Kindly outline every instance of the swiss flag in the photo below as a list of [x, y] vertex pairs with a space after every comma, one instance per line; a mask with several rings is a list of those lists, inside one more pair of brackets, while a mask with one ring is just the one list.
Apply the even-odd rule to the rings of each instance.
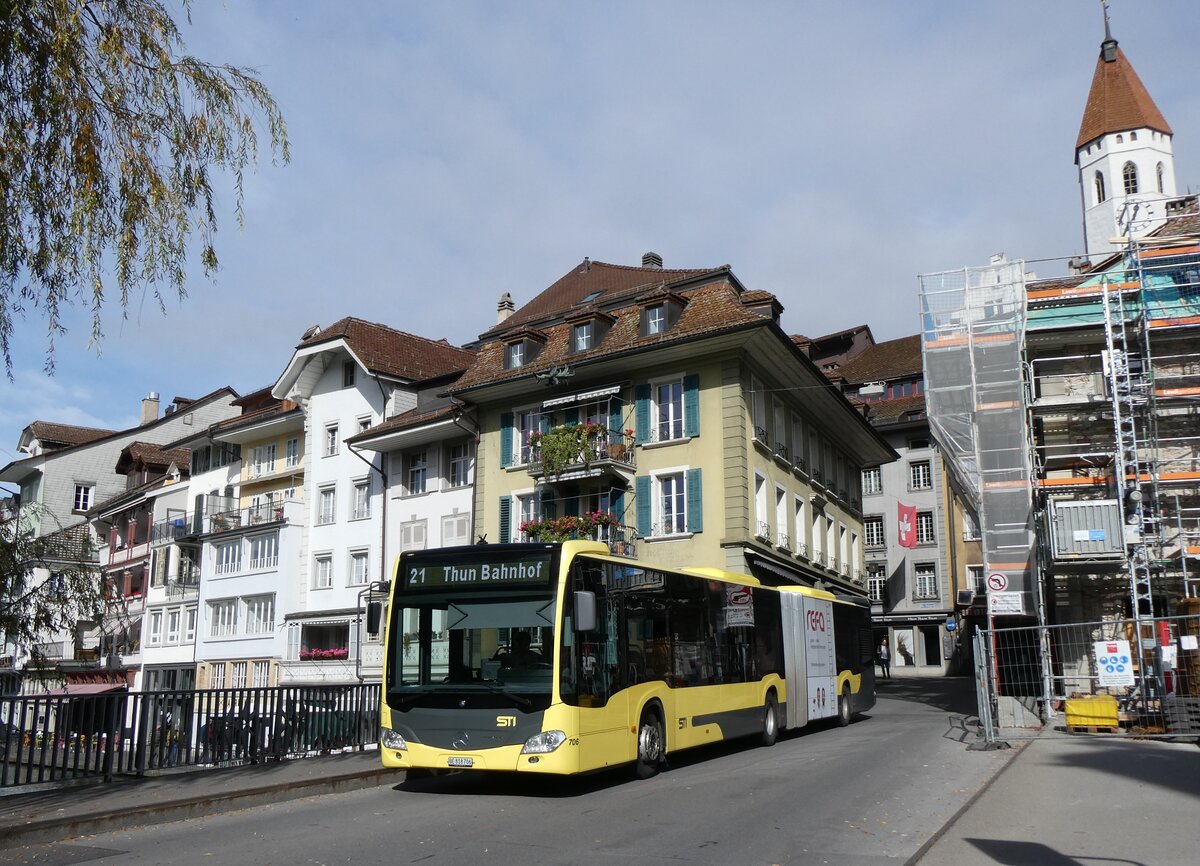
[[917, 506], [907, 506], [902, 503], [898, 503], [898, 535], [900, 547], [913, 548], [917, 546], [916, 522], [917, 516]]

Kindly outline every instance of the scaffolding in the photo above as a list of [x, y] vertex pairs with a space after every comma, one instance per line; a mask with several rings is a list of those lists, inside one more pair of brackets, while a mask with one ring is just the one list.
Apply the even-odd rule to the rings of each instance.
[[997, 257], [989, 266], [921, 275], [920, 279], [926, 402], [930, 425], [948, 467], [979, 517], [989, 594], [989, 613], [1030, 617], [1038, 613], [1039, 598], [1033, 578], [1032, 464], [1027, 443], [1024, 389], [1022, 383], [1022, 354], [1026, 317], [1026, 289], [1023, 263]]

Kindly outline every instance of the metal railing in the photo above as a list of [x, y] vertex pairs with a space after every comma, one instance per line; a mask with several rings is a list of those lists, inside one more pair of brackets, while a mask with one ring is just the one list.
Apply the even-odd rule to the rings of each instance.
[[147, 771], [171, 767], [214, 767], [309, 756], [328, 751], [363, 748], [378, 741], [379, 684], [338, 685], [146, 692], [133, 693], [118, 690], [99, 694], [25, 696], [0, 698], [0, 787], [59, 782], [95, 776], [107, 781], [121, 775], [143, 775]]
[[[564, 473], [589, 468], [616, 465], [629, 469], [636, 469], [636, 447], [633, 441], [622, 434], [613, 432], [606, 432], [588, 438], [581, 452], [573, 457], [563, 468]], [[530, 446], [527, 459], [528, 471], [531, 476], [540, 477], [546, 473], [541, 445]]]

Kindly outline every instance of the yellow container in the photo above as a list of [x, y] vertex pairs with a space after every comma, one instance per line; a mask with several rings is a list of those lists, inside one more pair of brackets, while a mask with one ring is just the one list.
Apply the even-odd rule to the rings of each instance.
[[1065, 702], [1066, 725], [1070, 727], [1083, 726], [1103, 726], [1118, 727], [1118, 706], [1117, 699], [1110, 695], [1098, 695], [1083, 698], [1069, 699]]

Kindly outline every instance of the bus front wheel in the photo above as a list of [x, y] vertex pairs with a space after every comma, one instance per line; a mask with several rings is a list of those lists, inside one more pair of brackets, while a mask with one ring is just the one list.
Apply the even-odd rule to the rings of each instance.
[[850, 724], [852, 715], [851, 706], [851, 698], [850, 691], [848, 686], [844, 686], [839, 698], [838, 707], [838, 721], [839, 725], [844, 727]]
[[643, 713], [638, 732], [637, 747], [636, 776], [640, 779], [648, 779], [657, 774], [662, 763], [664, 751], [664, 739], [662, 723], [654, 711], [648, 710]]
[[777, 702], [773, 692], [767, 696], [764, 708], [761, 737], [761, 744], [766, 747], [774, 745], [777, 740], [779, 731]]

